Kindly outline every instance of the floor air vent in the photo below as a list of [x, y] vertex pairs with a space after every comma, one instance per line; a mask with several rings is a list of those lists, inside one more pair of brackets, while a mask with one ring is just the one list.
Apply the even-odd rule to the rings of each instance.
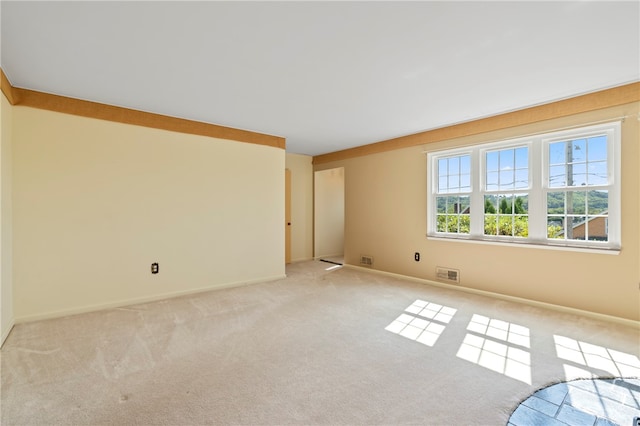
[[460, 282], [459, 275], [459, 270], [441, 267], [436, 267], [436, 277], [441, 280], [458, 283]]
[[369, 256], [361, 255], [360, 261], [360, 265], [367, 266], [372, 266], [373, 264], [373, 257]]

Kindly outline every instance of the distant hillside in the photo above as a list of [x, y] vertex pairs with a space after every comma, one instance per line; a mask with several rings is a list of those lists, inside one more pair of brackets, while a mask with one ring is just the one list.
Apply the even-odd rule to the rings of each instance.
[[[572, 194], [574, 210], [573, 213], [578, 215], [585, 214], [585, 198], [589, 195], [589, 214], [599, 214], [608, 211], [608, 193], [605, 191], [595, 191], [573, 191]], [[438, 211], [452, 213], [456, 211], [464, 211], [469, 204], [469, 198], [465, 196], [459, 197], [451, 195], [448, 210], [446, 207], [445, 197], [438, 197]], [[497, 195], [490, 195], [485, 197], [485, 213], [499, 213], [511, 212], [511, 199], [507, 198], [506, 206]], [[548, 214], [564, 214], [564, 202], [565, 192], [552, 192], [548, 194]], [[516, 197], [517, 203], [516, 213], [521, 213], [528, 212], [528, 196]], [[489, 205], [494, 206], [493, 210]]]
[[[589, 200], [589, 214], [599, 214], [608, 211], [608, 193], [600, 191], [574, 191], [572, 196], [573, 198], [574, 214], [585, 214], [585, 200], [588, 192]], [[558, 193], [549, 193], [548, 198], [548, 210], [549, 214], [564, 214], [564, 192]]]

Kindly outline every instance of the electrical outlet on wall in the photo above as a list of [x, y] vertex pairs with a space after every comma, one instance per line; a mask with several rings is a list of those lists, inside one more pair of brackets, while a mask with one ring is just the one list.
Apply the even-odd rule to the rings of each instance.
[[159, 264], [156, 262], [151, 264], [151, 273], [153, 274], [157, 274], [159, 271]]

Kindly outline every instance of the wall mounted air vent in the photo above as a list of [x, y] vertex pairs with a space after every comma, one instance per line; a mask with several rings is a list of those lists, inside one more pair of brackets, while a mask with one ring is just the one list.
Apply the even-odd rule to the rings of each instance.
[[446, 281], [451, 282], [460, 283], [460, 277], [459, 270], [449, 268], [441, 267], [436, 267], [436, 275], [437, 279]]
[[372, 266], [373, 264], [373, 257], [364, 255], [361, 255], [360, 261], [360, 265], [367, 266]]

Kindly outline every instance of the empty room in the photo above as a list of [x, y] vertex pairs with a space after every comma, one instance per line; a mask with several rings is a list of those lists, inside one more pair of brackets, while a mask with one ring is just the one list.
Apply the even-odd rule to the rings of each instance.
[[0, 420], [3, 425], [396, 425], [640, 425], [640, 2], [636, 1], [361, 1], [1, 1], [0, 6]]

